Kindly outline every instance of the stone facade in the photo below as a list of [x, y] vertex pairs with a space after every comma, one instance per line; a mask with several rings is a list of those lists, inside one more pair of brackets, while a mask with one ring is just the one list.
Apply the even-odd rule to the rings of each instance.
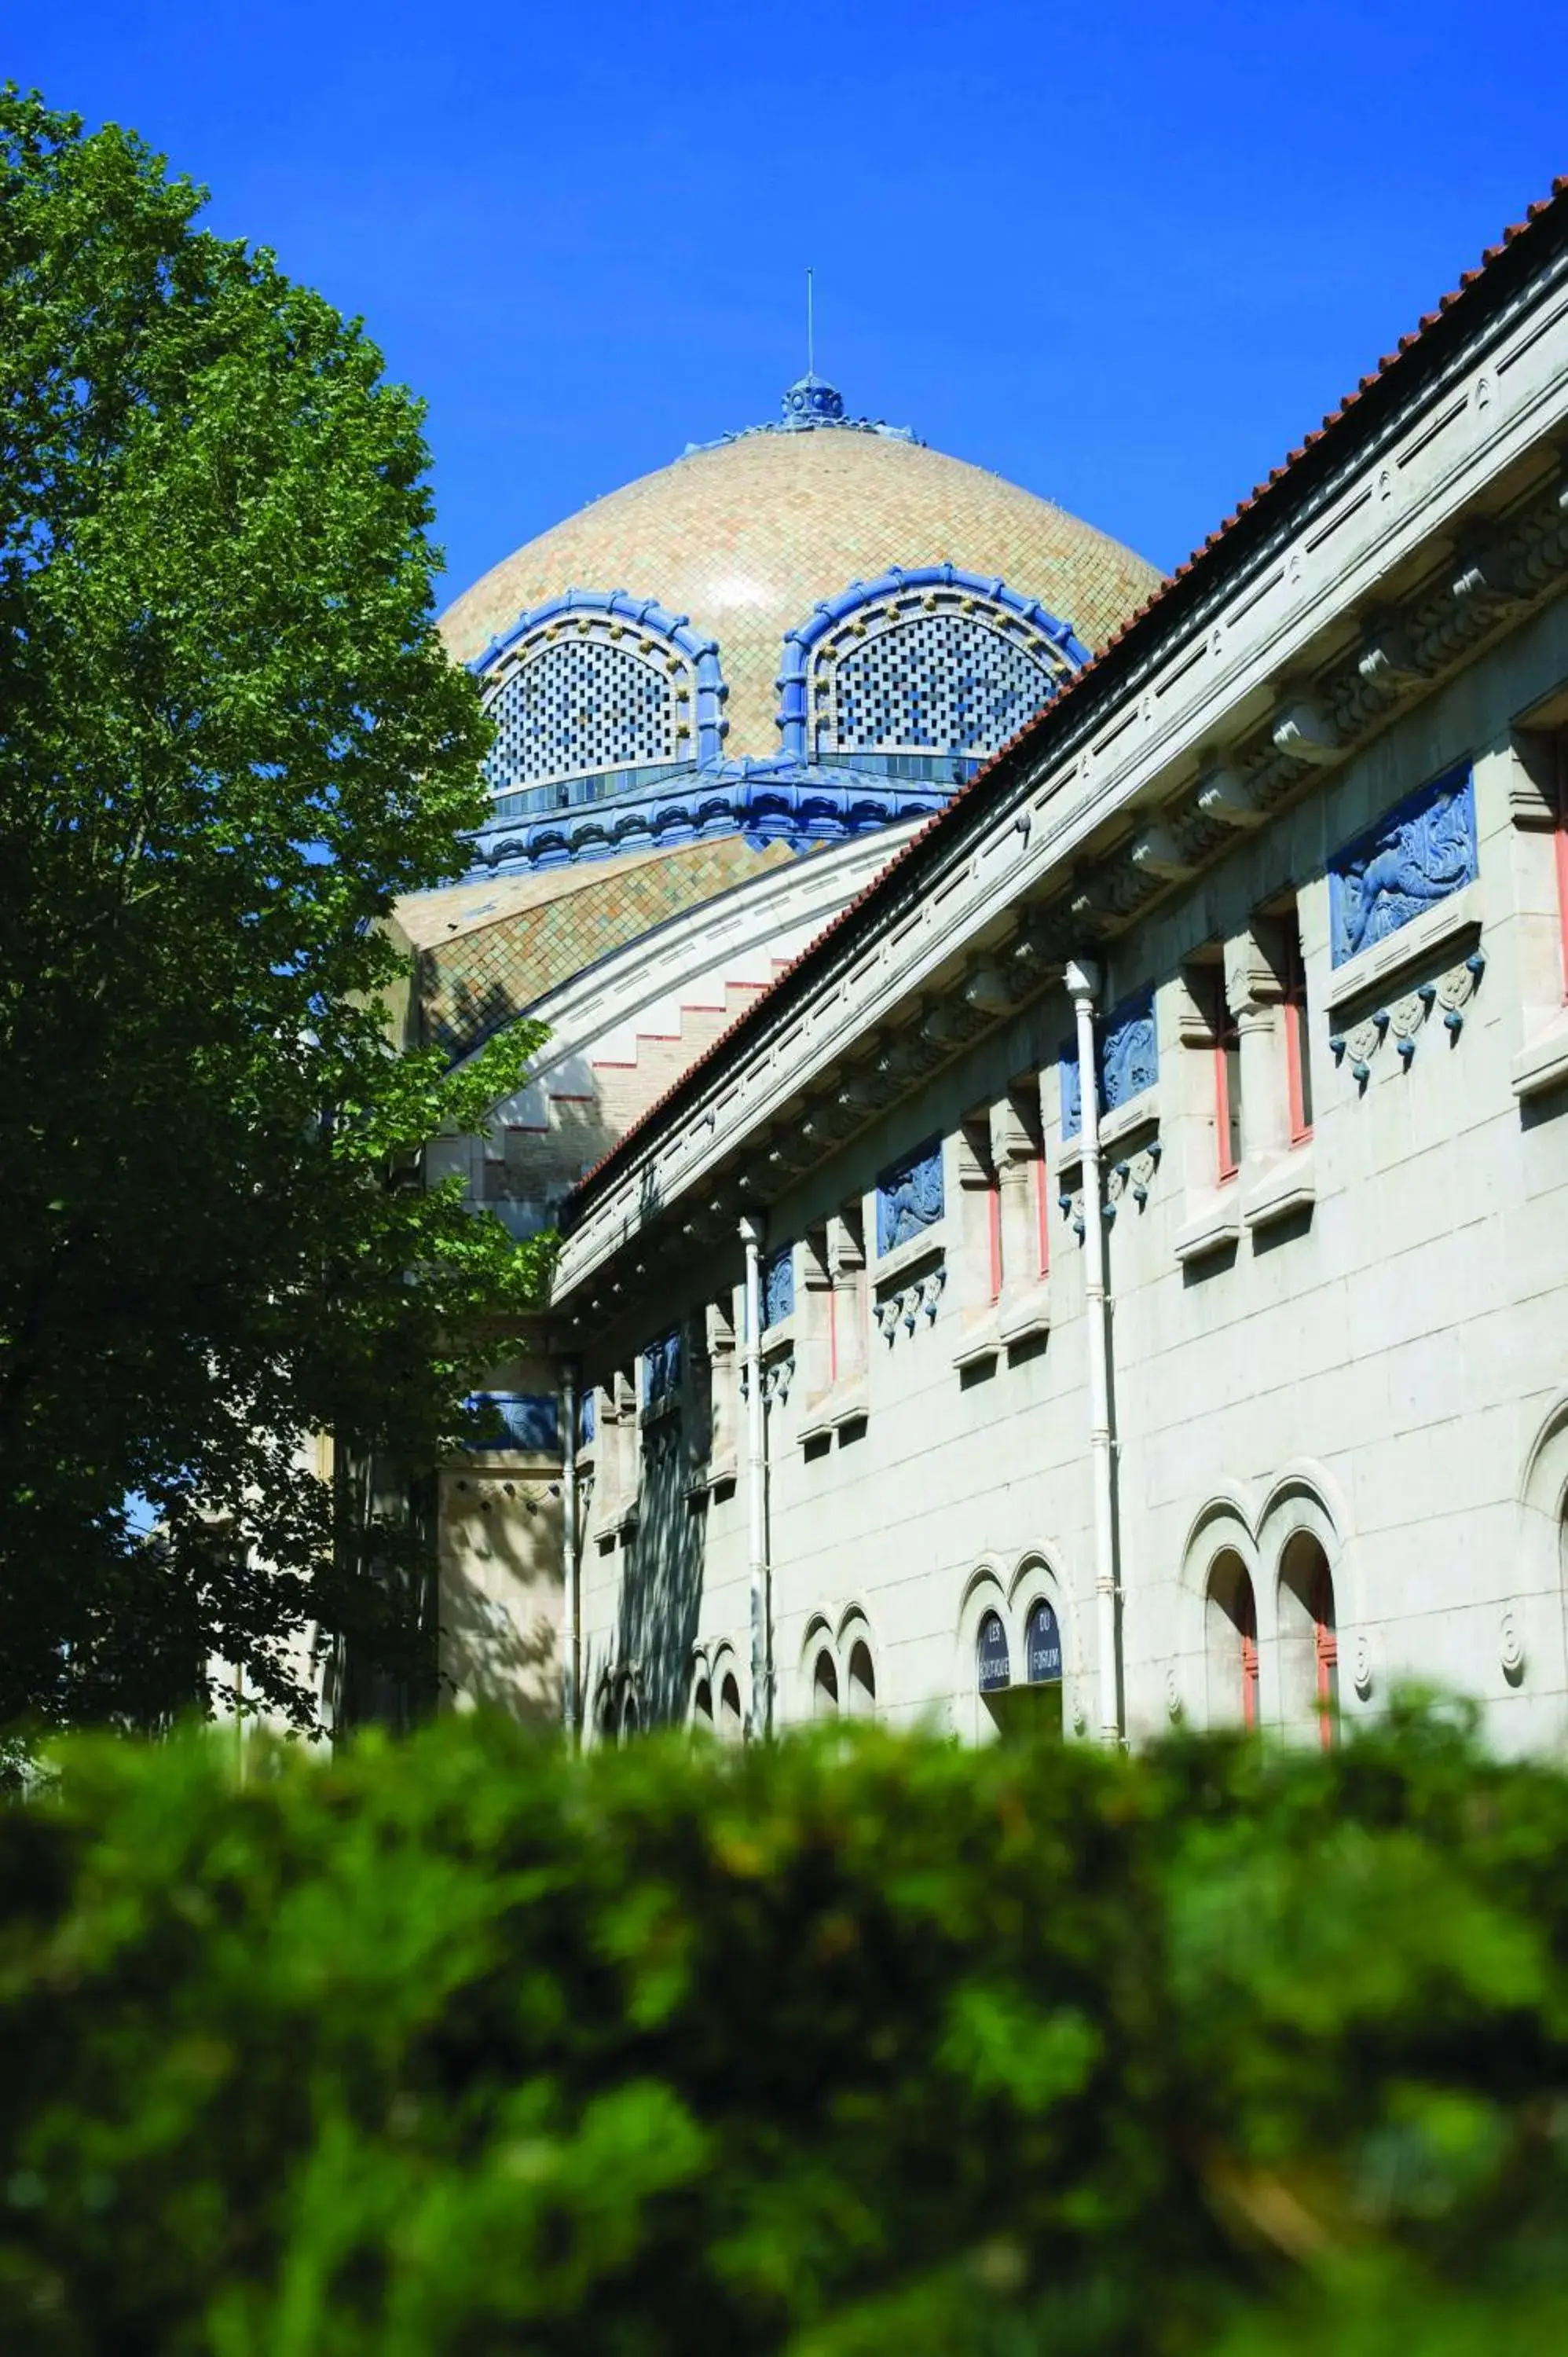
[[[552, 1315], [552, 1349], [596, 1405], [562, 1480], [572, 1544], [564, 1637], [589, 1736], [694, 1717], [724, 1732], [859, 1708], [983, 1738], [1024, 1711], [1058, 1712], [1066, 1731], [1146, 1739], [1170, 1722], [1256, 1718], [1313, 1736], [1415, 1677], [1475, 1695], [1503, 1745], [1559, 1742], [1568, 1731], [1563, 1508], [1568, 1490], [1568, 818], [1563, 799], [1568, 705], [1568, 200], [1560, 193], [901, 857], [617, 1146], [572, 1199]], [[748, 1329], [749, 1286], [772, 1318]]]

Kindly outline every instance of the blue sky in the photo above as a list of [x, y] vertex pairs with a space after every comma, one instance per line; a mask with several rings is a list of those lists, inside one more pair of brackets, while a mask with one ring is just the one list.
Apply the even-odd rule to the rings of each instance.
[[803, 366], [803, 269], [816, 268], [818, 364], [851, 404], [1058, 500], [1167, 566], [1179, 560], [1568, 163], [1568, 10], [1559, 5], [1355, 5], [1058, 7], [1046, 0], [861, 0], [859, 6], [537, 5], [448, 11], [396, 0], [39, 5], [7, 10], [0, 70], [89, 117], [129, 123], [211, 189], [214, 225], [274, 246], [285, 268], [367, 320], [394, 372], [426, 397], [448, 597], [549, 522], [707, 436], [775, 414], [781, 387]]

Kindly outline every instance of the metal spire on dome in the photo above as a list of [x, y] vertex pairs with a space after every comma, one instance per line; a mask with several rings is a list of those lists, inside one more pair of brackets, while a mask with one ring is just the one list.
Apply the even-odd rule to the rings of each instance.
[[825, 423], [837, 424], [844, 421], [844, 403], [839, 390], [817, 376], [814, 368], [814, 269], [808, 264], [806, 274], [807, 371], [788, 388], [783, 397], [783, 423], [786, 428], [808, 428]]

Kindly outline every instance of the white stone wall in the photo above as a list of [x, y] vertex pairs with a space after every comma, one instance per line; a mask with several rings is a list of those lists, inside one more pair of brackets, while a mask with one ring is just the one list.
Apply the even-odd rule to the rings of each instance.
[[[1161, 1067], [1150, 1104], [1162, 1152], [1141, 1210], [1124, 1189], [1108, 1235], [1125, 1723], [1131, 1739], [1225, 1713], [1209, 1693], [1204, 1592], [1215, 1554], [1233, 1548], [1256, 1589], [1262, 1717], [1314, 1733], [1281, 1628], [1280, 1564], [1294, 1534], [1315, 1534], [1333, 1569], [1344, 1716], [1382, 1707], [1396, 1680], [1413, 1677], [1475, 1695], [1500, 1744], [1557, 1743], [1568, 1730], [1561, 1511], [1568, 1454], [1568, 1076], [1553, 855], [1512, 733], [1568, 682], [1568, 606], [1538, 616], [1115, 945], [1105, 999], [1155, 985]], [[859, 1203], [870, 1253], [866, 1302], [942, 1265], [946, 1280], [932, 1317], [867, 1334], [863, 1417], [823, 1417], [820, 1333], [797, 1254], [795, 1318], [764, 1344], [795, 1358], [788, 1397], [769, 1404], [768, 1492], [778, 1720], [810, 1717], [815, 1649], [835, 1648], [841, 1695], [857, 1631], [874, 1652], [879, 1712], [984, 1738], [994, 1718], [975, 1695], [974, 1635], [987, 1600], [1007, 1617], [1015, 1664], [1033, 1597], [1049, 1594], [1063, 1624], [1068, 1732], [1099, 1721], [1081, 1245], [1056, 1199], [1066, 1183], [1055, 1057], [1071, 1025], [1060, 993], [1016, 1015], [849, 1146], [803, 1175], [769, 1214], [770, 1250]], [[746, 1459], [714, 1487], [687, 1460], [653, 1520], [624, 1520], [648, 1454], [629, 1422], [615, 1483], [606, 1481], [602, 1425], [583, 1556], [585, 1702], [615, 1673], [664, 1695], [724, 1647], [744, 1682], [748, 1660]], [[1315, 1119], [1311, 1146], [1288, 1153], [1259, 1076], [1283, 1049], [1265, 1002], [1242, 1080], [1255, 1151], [1228, 1190], [1214, 1187], [1209, 1050], [1194, 1045], [1185, 973], [1205, 946], [1236, 964], [1257, 911], [1295, 895], [1305, 962]], [[1396, 935], [1366, 994], [1347, 1005], [1329, 960], [1327, 857], [1409, 791], [1464, 759], [1473, 761], [1480, 875], [1468, 895]], [[1015, 1267], [1004, 1299], [1049, 1329], [975, 1357], [990, 1313], [961, 1164], [964, 1118], [993, 1107], [999, 1142], [1014, 1083], [1038, 1088], [1048, 1178], [1050, 1273], [1044, 1289]], [[1430, 1014], [1407, 1070], [1389, 1035], [1369, 1057], [1364, 1090], [1328, 1045], [1346, 1022], [1452, 973], [1478, 942], [1486, 966], [1453, 1034]], [[875, 1257], [875, 1174], [936, 1132], [944, 1137], [945, 1217], [890, 1275]], [[717, 1249], [696, 1293], [671, 1291], [664, 1324], [715, 1301], [738, 1318], [739, 1251]], [[629, 1374], [646, 1333], [629, 1327], [608, 1348]], [[1521, 1098], [1515, 1083], [1533, 1071], [1551, 1084]]]

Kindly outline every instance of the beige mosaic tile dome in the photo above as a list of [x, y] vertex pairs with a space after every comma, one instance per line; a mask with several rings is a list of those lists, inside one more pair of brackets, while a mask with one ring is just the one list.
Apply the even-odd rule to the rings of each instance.
[[1159, 584], [1158, 572], [1131, 551], [1054, 505], [984, 470], [884, 430], [827, 423], [798, 429], [757, 430], [698, 450], [592, 504], [501, 561], [452, 605], [440, 627], [455, 657], [468, 662], [526, 613], [573, 588], [627, 592], [688, 617], [696, 634], [715, 639], [727, 691], [725, 756], [769, 759], [779, 751], [778, 681], [784, 633], [807, 619], [817, 603], [891, 568], [950, 563], [1038, 601], [1095, 651]]

